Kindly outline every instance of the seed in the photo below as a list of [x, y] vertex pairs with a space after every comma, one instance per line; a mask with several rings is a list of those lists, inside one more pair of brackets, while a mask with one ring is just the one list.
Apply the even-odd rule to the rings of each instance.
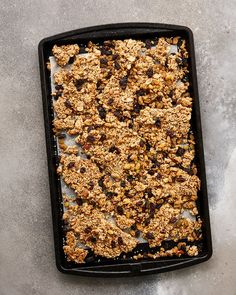
[[67, 166], [69, 169], [75, 166], [75, 162], [70, 162]]
[[122, 207], [121, 206], [117, 206], [117, 212], [119, 215], [123, 215], [124, 212]]
[[76, 198], [76, 202], [80, 207], [83, 203], [83, 202], [82, 198]]
[[85, 173], [86, 172], [86, 168], [85, 167], [81, 167], [80, 169], [80, 173]]
[[83, 85], [86, 81], [86, 79], [79, 79], [75, 81], [74, 84], [78, 91], [80, 91], [81, 90]]
[[84, 230], [85, 233], [87, 234], [91, 232], [92, 228], [89, 226], [87, 226]]
[[146, 73], [149, 79], [150, 78], [152, 77], [154, 73], [152, 68], [149, 68]]
[[150, 232], [149, 232], [146, 234], [146, 238], [149, 239], [154, 239], [154, 235]]
[[123, 239], [120, 237], [118, 237], [118, 243], [119, 245], [123, 245]]
[[180, 147], [179, 147], [176, 153], [177, 156], [181, 156], [185, 153], [185, 149], [184, 149]]
[[111, 247], [114, 248], [116, 247], [116, 245], [115, 241], [112, 240], [111, 243]]
[[124, 76], [124, 77], [120, 79], [119, 83], [122, 90], [125, 90], [127, 86], [128, 82], [128, 76]]

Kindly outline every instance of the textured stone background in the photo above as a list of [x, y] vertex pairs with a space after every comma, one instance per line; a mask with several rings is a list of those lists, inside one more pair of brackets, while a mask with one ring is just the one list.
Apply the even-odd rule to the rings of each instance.
[[[36, 295], [111, 294], [156, 294], [160, 295], [167, 294], [181, 295], [196, 294], [236, 294], [236, 257], [235, 253], [236, 235], [235, 231], [236, 181], [236, 76], [236, 1], [174, 0], [100, 1], [85, 0], [81, 1], [43, 0], [39, 1], [21, 0], [16, 1], [0, 0], [0, 7], [0, 148], [1, 157], [0, 182], [1, 199], [0, 212], [0, 295]], [[171, 23], [189, 26], [194, 31], [205, 151], [209, 194], [214, 248], [214, 255], [209, 262], [186, 269], [165, 274], [134, 278], [112, 279], [96, 279], [68, 276], [59, 273], [55, 267], [45, 145], [42, 106], [38, 65], [37, 46], [41, 38], [69, 30], [99, 24], [129, 21], [141, 21]]]

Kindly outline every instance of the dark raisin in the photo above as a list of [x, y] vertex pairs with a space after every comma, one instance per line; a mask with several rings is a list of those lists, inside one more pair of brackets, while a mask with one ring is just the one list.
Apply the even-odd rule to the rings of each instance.
[[83, 204], [83, 200], [80, 198], [76, 198], [76, 200], [75, 200], [78, 205], [81, 206]]
[[137, 202], [136, 205], [138, 206], [142, 206], [143, 205], [143, 201], [141, 200]]
[[177, 105], [177, 100], [176, 99], [172, 99], [172, 105], [175, 106]]
[[91, 156], [90, 155], [86, 155], [87, 160], [88, 159], [91, 159]]
[[119, 55], [115, 53], [115, 54], [112, 55], [112, 59], [114, 60], [118, 59]]
[[150, 204], [149, 200], [145, 200], [145, 204], [144, 205], [145, 209], [149, 209], [150, 208]]
[[146, 73], [149, 79], [150, 78], [152, 77], [154, 73], [152, 68], [149, 68]]
[[106, 111], [104, 107], [100, 106], [97, 107], [99, 114], [99, 115], [101, 119], [105, 119], [106, 117]]
[[100, 79], [98, 79], [96, 85], [97, 89], [99, 89], [102, 84], [102, 80]]
[[159, 173], [156, 174], [156, 179], [159, 180], [162, 178], [161, 174]]
[[112, 105], [114, 101], [114, 99], [113, 98], [109, 98], [108, 102], [107, 103], [108, 105]]
[[175, 135], [173, 131], [168, 129], [166, 132], [166, 135], [172, 138], [173, 136], [174, 138], [174, 134]]
[[104, 187], [104, 182], [103, 184], [104, 180], [104, 177], [106, 176], [102, 176], [98, 181], [98, 183], [100, 187]]
[[169, 95], [170, 98], [172, 98], [174, 94], [174, 91], [172, 90], [170, 90]]
[[124, 77], [120, 79], [119, 84], [122, 90], [125, 90], [127, 86], [128, 82], [128, 78], [129, 77], [125, 76]]
[[114, 114], [120, 122], [124, 122], [125, 120], [125, 119], [120, 110], [116, 110], [114, 113]]
[[149, 232], [146, 234], [146, 238], [149, 239], [154, 239], [154, 235], [150, 232]]
[[68, 100], [67, 99], [64, 103], [64, 105], [68, 108], [72, 108], [72, 105], [70, 101]]
[[151, 147], [151, 146], [147, 141], [146, 144], [146, 150], [149, 151], [150, 151]]
[[140, 147], [144, 147], [145, 145], [145, 141], [141, 140], [140, 139], [140, 144], [139, 142]]
[[124, 212], [122, 207], [121, 206], [117, 206], [117, 212], [119, 215], [123, 215]]
[[131, 182], [134, 180], [134, 176], [132, 175], [128, 175], [127, 178], [128, 181]]
[[118, 237], [118, 243], [119, 245], [123, 245], [123, 241], [122, 237]]
[[157, 160], [156, 158], [152, 158], [151, 161], [155, 166], [155, 167], [159, 167], [160, 165], [160, 164]]
[[59, 90], [63, 90], [63, 86], [61, 85], [57, 85], [56, 84], [55, 89], [59, 91]]
[[168, 153], [164, 151], [162, 153], [164, 158], [167, 158], [168, 157]]
[[185, 178], [181, 176], [177, 177], [176, 176], [176, 181], [181, 182], [185, 182]]
[[88, 185], [89, 183], [89, 189], [92, 190], [93, 189], [95, 185], [93, 181], [89, 181]]
[[132, 224], [134, 225], [131, 225], [131, 230], [135, 230], [136, 228], [136, 224]]
[[108, 48], [103, 46], [101, 49], [101, 54], [104, 55], [112, 55], [112, 51], [107, 49]]
[[62, 133], [58, 133], [60, 134], [57, 134], [58, 139], [65, 139], [66, 138], [66, 134]]
[[141, 231], [137, 230], [135, 232], [135, 236], [137, 239], [140, 235], [140, 232]]
[[152, 45], [150, 40], [148, 38], [145, 42], [145, 45], [147, 49], [150, 49]]
[[83, 85], [86, 81], [86, 79], [79, 79], [75, 81], [74, 84], [78, 91], [80, 91], [81, 90]]
[[157, 102], [161, 102], [163, 98], [163, 96], [161, 95], [157, 95], [156, 98]]
[[171, 217], [170, 221], [171, 223], [175, 223], [177, 220], [177, 218], [175, 217]]
[[142, 108], [142, 106], [140, 104], [136, 103], [133, 108], [133, 109], [135, 113], [139, 113]]
[[161, 229], [160, 232], [160, 233], [165, 234], [166, 233], [165, 229]]
[[160, 118], [156, 118], [155, 122], [155, 126], [159, 128], [161, 127], [161, 122]]
[[80, 173], [82, 173], [82, 174], [86, 172], [86, 168], [85, 167], [81, 167], [80, 169]]
[[70, 162], [67, 166], [69, 169], [75, 166], [75, 162]]
[[88, 126], [87, 131], [89, 132], [95, 129], [95, 127], [91, 125], [92, 126]]
[[130, 195], [128, 190], [125, 190], [124, 195], [129, 198], [130, 198]]
[[179, 147], [176, 153], [177, 156], [181, 156], [184, 155], [185, 151], [185, 149], [184, 149], [180, 147]]
[[129, 123], [128, 126], [128, 128], [131, 128], [129, 129], [133, 128], [133, 123]]
[[126, 182], [125, 181], [121, 181], [120, 184], [120, 186], [124, 188], [126, 186]]
[[148, 171], [149, 176], [150, 174], [152, 177], [155, 173], [155, 171], [151, 169]]
[[106, 74], [106, 79], [110, 79], [112, 76], [112, 71], [109, 71], [107, 75]]
[[97, 240], [96, 237], [91, 237], [90, 240], [92, 243], [96, 243]]
[[127, 159], [128, 163], [131, 163], [132, 162], [131, 155], [128, 155]]
[[102, 133], [100, 137], [101, 142], [102, 141], [106, 140], [106, 134]]
[[116, 70], [122, 69], [121, 68], [120, 64], [116, 61], [115, 60], [114, 66]]
[[114, 248], [116, 247], [116, 245], [115, 241], [112, 240], [111, 243], [111, 247]]
[[113, 153], [120, 154], [120, 150], [116, 147], [115, 146], [111, 146], [109, 149], [109, 152]]
[[146, 96], [144, 95], [148, 94], [148, 90], [142, 89], [140, 89], [136, 91], [136, 95], [139, 96]]
[[69, 58], [68, 64], [73, 64], [74, 60], [75, 62], [76, 57], [74, 56], [73, 56]]
[[96, 138], [92, 135], [88, 135], [87, 137], [87, 141], [91, 143], [95, 142]]
[[148, 197], [152, 197], [153, 195], [151, 188], [146, 188], [144, 192], [144, 193], [148, 195]]
[[85, 233], [87, 234], [91, 232], [92, 228], [89, 226], [87, 226], [84, 230]]
[[163, 204], [156, 204], [155, 208], [156, 206], [156, 209], [160, 209], [162, 205]]
[[155, 204], [154, 203], [150, 203], [150, 212], [154, 212], [155, 210]]
[[106, 67], [108, 63], [108, 60], [105, 58], [101, 58], [100, 61], [100, 66], [102, 67]]
[[189, 82], [189, 77], [187, 75], [183, 77], [182, 81], [185, 82]]
[[148, 219], [145, 219], [144, 223], [146, 227], [147, 226], [150, 224], [151, 219], [150, 218], [146, 218]]
[[106, 191], [105, 193], [108, 198], [113, 198], [111, 197], [117, 196], [117, 193], [109, 191]]

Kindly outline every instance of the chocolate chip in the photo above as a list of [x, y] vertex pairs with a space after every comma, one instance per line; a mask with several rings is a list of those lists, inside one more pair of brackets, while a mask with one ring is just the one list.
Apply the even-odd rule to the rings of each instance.
[[175, 217], [171, 217], [170, 221], [171, 223], [175, 223], [177, 220], [177, 218]]
[[151, 169], [149, 171], [148, 169], [148, 174], [152, 176], [155, 174], [155, 171]]
[[124, 188], [126, 186], [126, 182], [125, 181], [121, 181], [120, 184], [120, 186]]
[[117, 206], [117, 212], [119, 215], [123, 215], [124, 212], [122, 207], [121, 206]]
[[102, 133], [100, 137], [101, 142], [102, 141], [106, 140], [106, 134]]
[[96, 243], [97, 240], [96, 237], [91, 237], [90, 240], [92, 243]]
[[180, 147], [178, 147], [178, 149], [176, 153], [177, 156], [181, 156], [184, 155], [185, 151], [186, 150]]
[[123, 245], [123, 239], [120, 237], [118, 237], [118, 243], [119, 245]]
[[75, 62], [76, 57], [74, 56], [70, 57], [70, 58], [68, 62], [68, 64], [73, 64], [74, 60]]
[[114, 248], [116, 247], [116, 245], [115, 241], [112, 240], [111, 243], [111, 247]]
[[120, 150], [116, 147], [114, 145], [110, 147], [108, 151], [112, 153], [120, 154]]
[[92, 135], [88, 135], [87, 137], [87, 141], [91, 143], [95, 142], [96, 138]]
[[108, 63], [108, 60], [105, 58], [101, 58], [100, 61], [100, 66], [102, 67], [106, 67]]
[[106, 112], [105, 108], [99, 105], [98, 107], [97, 107], [100, 118], [104, 120], [106, 117]]
[[112, 105], [114, 101], [114, 99], [113, 98], [109, 98], [108, 102], [107, 103], [108, 105]]
[[182, 182], [180, 183], [185, 182], [186, 179], [184, 177], [180, 176], [178, 177], [176, 177], [176, 181], [180, 182]]
[[83, 85], [86, 81], [86, 79], [79, 79], [75, 81], [74, 84], [78, 91], [80, 91], [81, 90]]
[[58, 139], [65, 139], [66, 138], [66, 134], [62, 133], [58, 133], [60, 134], [57, 134]]
[[87, 226], [84, 230], [85, 233], [87, 234], [91, 232], [92, 230], [93, 229], [89, 226]]
[[173, 131], [168, 129], [166, 132], [166, 135], [172, 138], [173, 136], [174, 138], [174, 134], [175, 135]]
[[152, 45], [150, 40], [148, 38], [145, 42], [145, 45], [147, 49], [150, 49]]
[[127, 86], [128, 82], [128, 76], [124, 76], [124, 77], [120, 79], [119, 84], [122, 90], [125, 90]]
[[80, 206], [84, 203], [83, 202], [82, 198], [76, 198], [76, 200], [75, 200], [78, 205]]
[[121, 68], [120, 64], [116, 61], [115, 60], [114, 66], [116, 70], [122, 69]]
[[149, 79], [150, 78], [152, 77], [154, 73], [152, 68], [149, 68], [146, 72], [146, 73]]
[[154, 235], [150, 232], [149, 232], [146, 234], [146, 238], [149, 239], [154, 239]]
[[68, 108], [72, 108], [72, 105], [70, 101], [68, 100], [67, 99], [64, 103], [64, 105]]
[[81, 167], [80, 169], [80, 173], [82, 173], [82, 174], [86, 172], [86, 168], [85, 167]]
[[75, 162], [70, 162], [67, 166], [69, 169], [75, 166]]
[[155, 122], [155, 126], [159, 128], [161, 127], [161, 122], [160, 118], [156, 118]]

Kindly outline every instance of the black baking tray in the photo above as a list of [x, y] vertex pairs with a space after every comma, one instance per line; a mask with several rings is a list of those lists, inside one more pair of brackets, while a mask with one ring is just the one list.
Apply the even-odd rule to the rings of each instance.
[[[204, 156], [200, 114], [195, 57], [193, 36], [192, 32], [189, 28], [182, 26], [153, 23], [124, 23], [120, 24], [110, 24], [79, 29], [67, 32], [43, 39], [39, 44], [38, 48], [41, 82], [45, 127], [48, 164], [54, 236], [56, 263], [58, 270], [64, 273], [92, 276], [111, 277], [140, 275], [158, 273], [173, 270], [200, 263], [209, 259], [212, 254], [212, 247], [209, 214], [206, 178], [205, 171]], [[123, 258], [113, 259], [98, 258], [94, 259], [92, 253], [85, 264], [68, 263], [63, 251], [63, 241], [64, 237], [63, 232], [62, 216], [63, 212], [61, 185], [60, 180], [56, 172], [57, 162], [57, 149], [56, 140], [52, 130], [53, 113], [51, 93], [50, 74], [46, 67], [47, 62], [54, 44], [58, 45], [76, 43], [81, 44], [85, 44], [90, 40], [98, 43], [108, 39], [120, 39], [131, 38], [144, 40], [157, 38], [162, 36], [168, 37], [173, 36], [182, 36], [186, 41], [189, 54], [189, 68], [190, 92], [193, 99], [193, 106], [191, 123], [196, 142], [196, 157], [195, 159], [198, 170], [198, 175], [201, 180], [201, 189], [198, 194], [198, 204], [199, 214], [203, 222], [203, 238], [200, 243], [201, 251], [198, 256], [194, 257], [185, 256], [181, 257], [161, 258], [157, 260], [151, 260], [145, 259], [137, 261], [131, 260], [128, 255], [124, 260]], [[146, 244], [140, 244], [136, 250], [145, 250]], [[164, 246], [168, 248], [174, 246], [169, 242], [165, 242]]]

